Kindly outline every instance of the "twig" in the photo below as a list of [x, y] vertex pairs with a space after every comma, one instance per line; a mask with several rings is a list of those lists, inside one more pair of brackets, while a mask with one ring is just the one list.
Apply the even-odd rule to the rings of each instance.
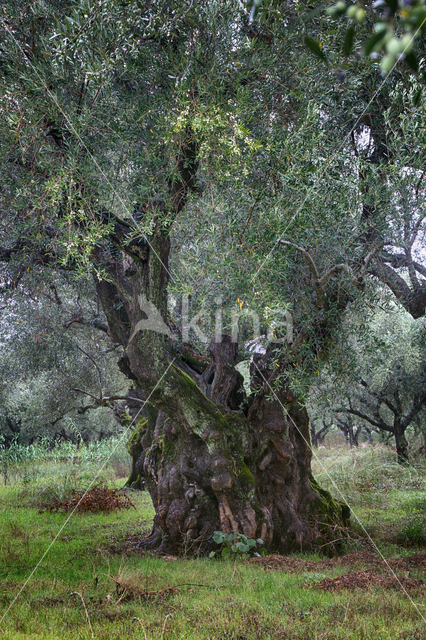
[[[215, 588], [210, 585], [194, 583], [181, 583], [179, 584], [170, 586], [159, 590], [153, 591], [146, 591], [135, 589], [133, 590], [138, 595], [144, 597], [148, 597], [157, 596], [169, 591], [172, 591], [185, 586], [203, 587], [211, 589]], [[112, 580], [120, 587], [122, 587], [122, 583], [118, 580], [104, 573], [100, 575], [106, 576]], [[121, 600], [124, 594], [122, 594], [119, 601]], [[131, 589], [127, 588], [128, 593]], [[123, 587], [125, 590], [126, 592], [126, 588]]]
[[328, 546], [341, 541], [347, 541], [347, 537], [342, 537], [344, 538], [338, 538], [329, 542], [323, 544], [318, 547], [320, 549], [324, 547]]
[[102, 400], [100, 400], [95, 396], [89, 392], [86, 391], [82, 389], [74, 387], [71, 387], [72, 392], [73, 391], [77, 391], [86, 395], [87, 395], [92, 398], [99, 404], [101, 404]]
[[118, 605], [124, 597], [126, 595], [127, 591], [127, 590], [125, 587], [124, 590], [122, 594], [118, 600], [117, 599], [116, 605]]
[[423, 170], [418, 182], [416, 186], [415, 193], [416, 196], [418, 196], [418, 194], [420, 187], [422, 181], [425, 174], [426, 170]]
[[172, 616], [174, 614], [167, 614], [165, 618], [163, 627], [161, 636], [161, 640], [163, 640], [165, 630], [168, 618]]
[[81, 347], [78, 344], [77, 347], [86, 357], [90, 359], [96, 368], [97, 369], [98, 377], [98, 384], [100, 392], [100, 397], [102, 401], [103, 396], [102, 385], [102, 377], [100, 369], [94, 358], [89, 354]]
[[145, 628], [142, 622], [139, 618], [135, 617], [133, 619], [132, 617], [132, 622], [134, 621], [138, 621], [142, 627], [142, 628], [144, 635], [145, 640], [148, 640], [146, 634]]
[[87, 619], [88, 623], [91, 633], [93, 639], [95, 639], [95, 637], [88, 612], [85, 602], [81, 593], [77, 592], [73, 592], [69, 595], [78, 595], [80, 598], [83, 604]]

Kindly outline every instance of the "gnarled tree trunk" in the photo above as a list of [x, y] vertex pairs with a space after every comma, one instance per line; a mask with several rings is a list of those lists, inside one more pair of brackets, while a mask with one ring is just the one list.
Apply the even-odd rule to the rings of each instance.
[[257, 391], [245, 399], [241, 375], [235, 369], [237, 348], [228, 336], [217, 337], [210, 345], [210, 364], [204, 369], [186, 358], [184, 350], [175, 349], [173, 340], [163, 332], [144, 328], [147, 300], [166, 318], [168, 238], [159, 234], [151, 238], [151, 244], [142, 243], [134, 249], [134, 268], [124, 271], [123, 264], [111, 265], [111, 282], [98, 282], [98, 292], [109, 323], [111, 336], [126, 346], [129, 368], [152, 407], [138, 437], [141, 451], [136, 468], [152, 498], [156, 513], [151, 537], [141, 542], [146, 547], [158, 547], [165, 552], [205, 553], [216, 546], [212, 539], [213, 531], [240, 532], [251, 538], [262, 538], [266, 548], [284, 551], [294, 548], [306, 549], [325, 539], [333, 527], [347, 524], [349, 510], [319, 488], [312, 477], [309, 423], [307, 412], [284, 387], [271, 390], [269, 383], [273, 381], [267, 355], [254, 369], [252, 378]]

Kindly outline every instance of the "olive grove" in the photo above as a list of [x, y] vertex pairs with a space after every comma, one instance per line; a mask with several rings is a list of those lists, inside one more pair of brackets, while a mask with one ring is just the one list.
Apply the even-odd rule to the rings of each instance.
[[[292, 3], [271, 1], [254, 21], [238, 2], [61, 1], [5, 4], [0, 47], [1, 106], [0, 230], [4, 296], [63, 270], [76, 278], [92, 278], [111, 341], [122, 349], [119, 366], [147, 402], [147, 418], [135, 418], [134, 472], [143, 477], [156, 511], [152, 533], [140, 544], [170, 552], [206, 553], [215, 546], [211, 534], [217, 529], [262, 539], [267, 549], [305, 548], [325, 543], [335, 528], [347, 525], [350, 511], [320, 488], [312, 476], [309, 419], [304, 400], [311, 381], [332, 352], [344, 313], [361, 299], [373, 299], [378, 281], [390, 289], [396, 300], [416, 319], [425, 313], [426, 273], [421, 249], [424, 231], [424, 104], [413, 105], [418, 79], [405, 67], [384, 80], [376, 61], [358, 56], [336, 69], [304, 48], [304, 34], [317, 32], [329, 59], [339, 48], [344, 27], [324, 14], [306, 15]], [[369, 24], [360, 24], [359, 38], [363, 39]]]

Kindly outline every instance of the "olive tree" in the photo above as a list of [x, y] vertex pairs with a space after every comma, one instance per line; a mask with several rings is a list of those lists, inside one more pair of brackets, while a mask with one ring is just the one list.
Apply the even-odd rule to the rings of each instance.
[[77, 285], [57, 274], [54, 280], [38, 278], [37, 286], [28, 279], [19, 292], [3, 297], [5, 303], [0, 324], [0, 366], [2, 385], [2, 418], [0, 432], [6, 445], [14, 438], [24, 443], [41, 437], [51, 440], [65, 439], [86, 441], [106, 437], [120, 430], [120, 415], [126, 409], [119, 404], [126, 401], [129, 383], [117, 366], [117, 358], [120, 354], [117, 346], [111, 345], [105, 320], [93, 304], [93, 283], [80, 280]]
[[[424, 335], [424, 319], [414, 320], [404, 312], [390, 305], [387, 312], [379, 311], [372, 315], [367, 332], [357, 338], [347, 336], [345, 360], [337, 363], [323, 377], [316, 390], [316, 412], [321, 407], [345, 432], [351, 430], [355, 438], [361, 429], [373, 430], [383, 437], [393, 438], [399, 462], [406, 463], [409, 459], [409, 446], [406, 432], [424, 421], [426, 405], [426, 394], [424, 390], [426, 370]], [[357, 324], [357, 314], [348, 321]]]
[[[139, 386], [150, 406], [134, 437], [141, 447], [135, 470], [143, 475], [156, 509], [153, 531], [142, 544], [173, 552], [183, 549], [203, 553], [213, 547], [212, 534], [216, 529], [262, 539], [268, 549], [307, 548], [322, 540], [333, 527], [347, 524], [348, 510], [318, 486], [311, 474], [309, 419], [302, 395], [322, 360], [326, 360], [346, 307], [360, 295], [368, 295], [370, 276], [382, 279], [405, 305], [422, 314], [426, 300], [423, 282], [406, 295], [398, 269], [413, 265], [393, 259], [371, 232], [372, 215], [366, 223], [359, 191], [360, 143], [347, 136], [358, 127], [359, 86], [366, 101], [370, 86], [379, 86], [380, 75], [372, 65], [356, 71], [345, 89], [332, 70], [325, 72], [320, 63], [298, 45], [304, 27], [290, 2], [272, 6], [262, 24], [253, 23], [237, 2], [112, 2], [93, 6], [84, 0], [31, 5], [23, 11], [7, 3], [0, 63], [4, 92], [0, 110], [2, 117], [2, 195], [0, 260], [7, 265], [6, 286], [13, 289], [30, 271], [63, 269], [77, 274], [91, 271], [107, 322], [110, 339], [126, 351], [120, 368]], [[217, 304], [212, 339], [199, 354], [201, 328], [187, 320], [187, 297], [170, 307], [169, 292], [182, 297], [194, 288], [193, 302], [220, 295], [259, 322], [257, 353], [249, 357], [232, 320], [224, 321]], [[420, 232], [417, 209], [403, 223]], [[235, 367], [241, 359], [252, 362], [245, 379]], [[373, 133], [371, 143], [373, 150], [381, 146]], [[397, 102], [400, 116], [404, 109], [403, 95]], [[393, 211], [396, 226], [401, 217], [397, 206]], [[285, 317], [281, 329], [275, 315]], [[344, 127], [344, 145], [337, 124]], [[187, 271], [197, 277], [185, 282]]]

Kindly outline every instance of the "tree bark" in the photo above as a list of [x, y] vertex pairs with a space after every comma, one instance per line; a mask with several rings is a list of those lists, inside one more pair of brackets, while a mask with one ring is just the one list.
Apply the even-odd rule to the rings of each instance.
[[405, 430], [397, 424], [394, 424], [394, 431], [393, 431], [395, 438], [396, 450], [398, 458], [398, 462], [401, 464], [407, 464], [409, 461], [408, 442], [405, 436]]
[[[140, 437], [142, 452], [136, 464], [137, 473], [144, 478], [156, 510], [154, 530], [143, 546], [160, 544], [161, 552], [205, 553], [214, 548], [211, 537], [214, 531], [239, 532], [251, 538], [262, 538], [266, 548], [284, 552], [294, 548], [306, 549], [327, 538], [327, 531], [337, 524], [344, 525], [349, 515], [345, 507], [332, 500], [329, 495], [319, 490], [311, 475], [311, 452], [309, 444], [309, 419], [305, 408], [301, 407], [283, 390], [278, 400], [272, 400], [264, 393], [259, 394], [246, 415], [231, 411], [224, 405], [212, 406], [207, 395], [202, 396], [188, 376], [185, 389], [180, 388], [180, 393], [187, 394], [181, 405], [187, 404], [188, 410], [178, 417], [160, 399], [156, 405], [163, 408], [152, 412]], [[216, 345], [212, 351], [212, 365], [219, 371]], [[286, 416], [281, 405], [285, 399], [289, 411]], [[213, 379], [211, 387], [215, 388], [217, 380]], [[227, 390], [232, 389], [228, 379]]]
[[241, 375], [235, 370], [237, 347], [227, 335], [210, 344], [210, 363], [204, 370], [191, 366], [166, 333], [144, 329], [140, 322], [146, 319], [140, 303], [149, 299], [166, 320], [168, 239], [159, 234], [135, 253], [135, 268], [125, 271], [120, 263], [111, 266], [111, 283], [98, 282], [98, 291], [110, 328], [111, 336], [126, 346], [129, 369], [151, 405], [146, 422], [139, 425], [134, 442], [141, 451], [135, 465], [135, 473], [142, 478], [152, 498], [156, 513], [151, 535], [140, 543], [145, 548], [158, 547], [161, 552], [174, 553], [204, 554], [217, 547], [212, 538], [213, 531], [240, 532], [250, 538], [262, 538], [265, 548], [284, 552], [294, 548], [307, 549], [327, 542], [337, 526], [346, 526], [350, 510], [319, 488], [312, 477], [309, 420], [307, 412], [284, 386], [272, 391], [264, 381], [272, 378], [267, 356], [253, 374], [257, 390], [249, 399], [245, 398]]

